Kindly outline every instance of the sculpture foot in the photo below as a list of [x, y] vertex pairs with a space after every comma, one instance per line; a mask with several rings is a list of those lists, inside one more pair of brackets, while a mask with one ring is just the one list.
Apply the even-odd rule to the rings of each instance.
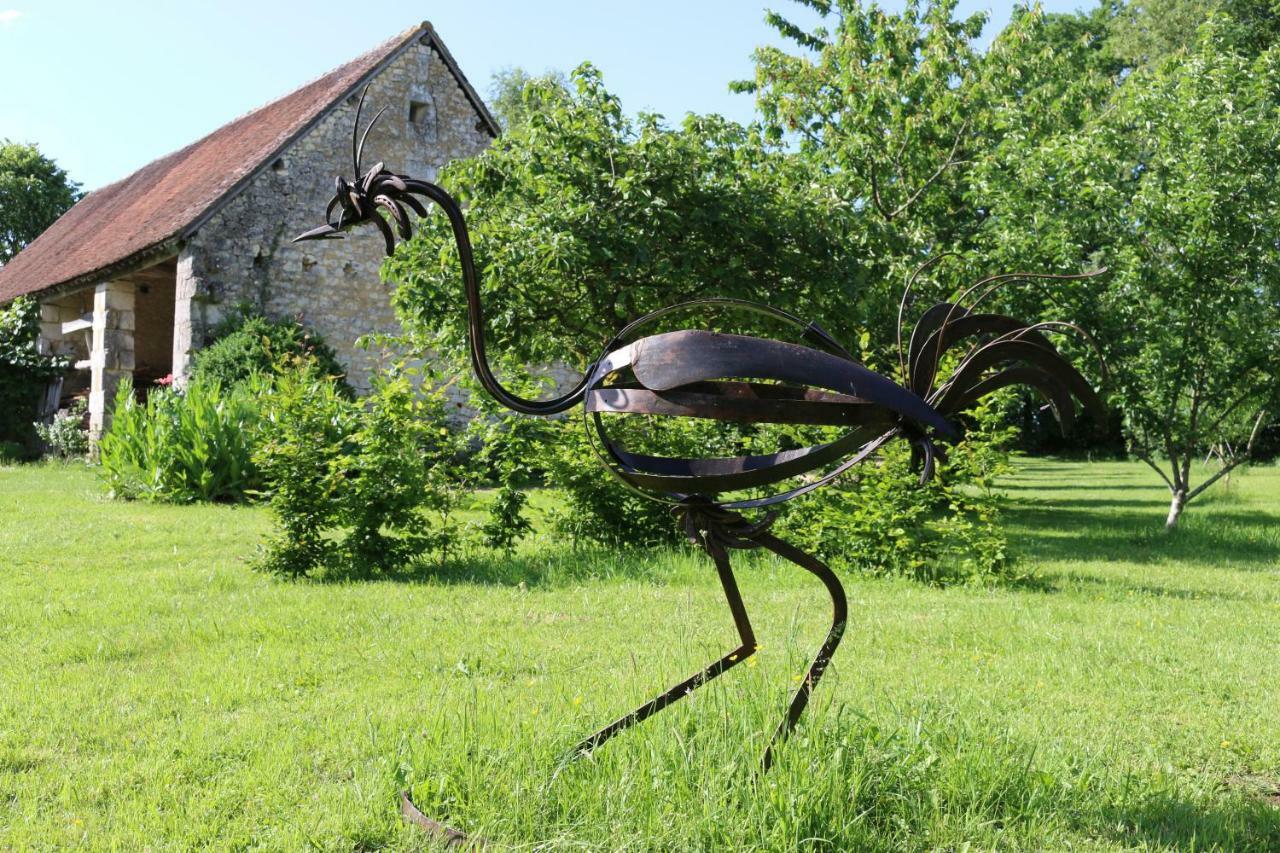
[[409, 791], [401, 791], [401, 814], [406, 821], [422, 829], [433, 838], [448, 847], [457, 847], [465, 849], [484, 849], [489, 844], [483, 839], [472, 837], [429, 818], [416, 807], [409, 796]]
[[818, 559], [769, 533], [772, 516], [754, 525], [737, 514], [695, 497], [681, 506], [685, 526], [691, 541], [703, 547], [715, 562], [742, 645], [706, 668], [581, 741], [565, 757], [566, 762], [589, 753], [623, 730], [649, 717], [720, 675], [755, 652], [758, 647], [736, 581], [729, 564], [728, 549], [764, 548], [812, 573], [824, 583], [832, 600], [833, 612], [832, 625], [791, 702], [786, 716], [775, 731], [762, 758], [761, 773], [771, 768], [775, 747], [787, 738], [803, 714], [812, 692], [824, 673], [845, 631], [848, 617], [847, 599], [842, 586], [833, 571]]

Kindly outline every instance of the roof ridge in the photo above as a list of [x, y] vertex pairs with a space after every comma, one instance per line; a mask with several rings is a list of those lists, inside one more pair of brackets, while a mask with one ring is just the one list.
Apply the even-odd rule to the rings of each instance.
[[121, 178], [89, 192], [85, 196], [110, 188], [127, 181], [142, 171], [169, 158], [178, 156], [206, 142], [212, 137], [235, 125], [296, 95], [309, 87], [313, 86], [349, 67], [370, 59], [376, 55], [386, 55], [406, 42], [410, 36], [419, 32], [430, 25], [424, 22], [382, 42], [378, 46], [316, 76], [281, 95], [246, 111], [224, 122], [212, 130], [186, 145], [155, 158], [132, 170]]
[[27, 293], [56, 292], [130, 272], [161, 252], [170, 253], [262, 172], [291, 145], [417, 41], [437, 54], [465, 93], [485, 129], [497, 137], [497, 124], [429, 22], [424, 21], [279, 97], [246, 112], [183, 147], [155, 159], [114, 182], [92, 190], [18, 254], [0, 267], [0, 304]]

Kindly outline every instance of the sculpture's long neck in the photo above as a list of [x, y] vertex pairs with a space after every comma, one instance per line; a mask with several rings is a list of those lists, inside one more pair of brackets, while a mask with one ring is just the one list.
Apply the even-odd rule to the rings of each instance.
[[468, 231], [461, 208], [449, 194], [437, 185], [421, 181], [406, 181], [410, 191], [424, 195], [441, 207], [449, 218], [453, 231], [462, 268], [468, 311], [468, 333], [470, 357], [473, 370], [482, 387], [502, 405], [517, 412], [534, 415], [551, 415], [567, 410], [582, 400], [587, 380], [585, 375], [568, 393], [546, 400], [531, 400], [523, 398], [507, 390], [494, 375], [488, 363], [485, 349], [484, 322], [477, 275]]

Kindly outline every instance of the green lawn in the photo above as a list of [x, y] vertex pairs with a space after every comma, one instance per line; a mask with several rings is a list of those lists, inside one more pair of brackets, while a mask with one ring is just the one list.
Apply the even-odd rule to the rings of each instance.
[[1032, 460], [1008, 480], [1010, 519], [1031, 581], [999, 589], [926, 589], [909, 583], [848, 578], [852, 627], [802, 726], [768, 777], [751, 782], [762, 745], [829, 616], [822, 587], [796, 568], [765, 559], [745, 560], [740, 582], [764, 647], [753, 661], [557, 774], [559, 754], [581, 736], [731, 648], [734, 633], [710, 564], [696, 555], [573, 554], [544, 539], [510, 562], [476, 558], [422, 582], [288, 583], [257, 575], [244, 566], [267, 522], [261, 509], [109, 503], [85, 468], [0, 468], [0, 847], [349, 849], [425, 847], [428, 841], [398, 820], [396, 791], [409, 786], [426, 813], [506, 846], [584, 849], [1280, 849], [1280, 468], [1251, 471], [1190, 510], [1176, 536], [1162, 535], [1166, 497], [1140, 465]]

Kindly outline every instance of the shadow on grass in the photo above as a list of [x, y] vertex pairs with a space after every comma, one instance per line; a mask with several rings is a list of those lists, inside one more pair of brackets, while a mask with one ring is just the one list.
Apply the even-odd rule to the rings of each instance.
[[1165, 532], [1162, 513], [1153, 506], [1151, 512], [1122, 508], [1130, 502], [1079, 499], [1042, 504], [1012, 501], [1003, 514], [1016, 548], [1028, 558], [1046, 560], [1149, 563], [1173, 562], [1258, 571], [1274, 569], [1280, 561], [1280, 518], [1264, 512], [1228, 509], [1221, 505], [1192, 506], [1175, 531]]
[[[677, 563], [699, 559], [700, 553], [688, 549], [670, 546], [613, 549], [599, 546], [576, 549], [548, 548], [531, 553], [508, 554], [495, 551], [474, 551], [443, 560], [428, 559], [412, 561], [395, 570], [376, 572], [346, 572], [330, 570], [313, 578], [317, 583], [389, 583], [451, 585], [471, 584], [517, 587], [559, 586], [603, 580], [656, 581], [669, 578], [678, 573]], [[735, 568], [746, 564], [746, 560], [735, 560]]]
[[1029, 483], [1009, 482], [1002, 481], [999, 488], [1003, 491], [1026, 491], [1036, 493], [1055, 491], [1083, 491], [1091, 493], [1098, 491], [1107, 491], [1111, 490], [1132, 492], [1141, 487], [1133, 484], [1100, 484], [1083, 487], [1075, 482], [1068, 482], [1060, 484], [1046, 484], [1038, 481]]
[[1199, 589], [1178, 588], [1147, 584], [1130, 583], [1121, 578], [1069, 572], [1049, 573], [1038, 577], [1041, 582], [1039, 587], [1028, 585], [1024, 588], [1044, 592], [1060, 592], [1069, 589], [1085, 592], [1109, 593], [1113, 596], [1122, 596], [1126, 594], [1135, 594], [1147, 597], [1186, 600], [1253, 602], [1269, 600], [1262, 594], [1245, 594]]
[[1030, 499], [1026, 500], [1018, 499], [1020, 505], [1029, 508], [1057, 509], [1074, 507], [1104, 509], [1108, 507], [1135, 507], [1142, 511], [1132, 513], [1134, 520], [1144, 519], [1156, 523], [1161, 523], [1167, 508], [1147, 499], [1135, 498], [1065, 498]]
[[1234, 797], [1214, 808], [1164, 793], [1148, 795], [1135, 807], [1104, 810], [1104, 826], [1116, 841], [1135, 846], [1180, 849], [1206, 849], [1274, 851], [1280, 850], [1280, 809], [1260, 799], [1242, 796]]
[[[953, 824], [967, 835], [980, 828], [999, 827], [1013, 840], [1055, 825], [1086, 838], [1112, 840], [1127, 848], [1254, 850], [1280, 850], [1280, 811], [1257, 793], [1225, 782], [1218, 791], [1197, 786], [1192, 775], [1175, 775], [1119, 765], [1101, 755], [1078, 755], [1075, 760], [1045, 753], [1035, 744], [950, 709], [924, 708], [915, 715], [877, 722], [863, 717], [855, 720], [842, 709], [805, 733], [810, 750], [823, 756], [816, 771], [810, 757], [801, 757], [807, 801], [799, 811], [798, 837], [824, 839], [835, 849], [893, 849], [930, 836], [942, 825]], [[850, 790], [859, 818], [849, 820]], [[783, 754], [783, 773], [792, 756]]]

